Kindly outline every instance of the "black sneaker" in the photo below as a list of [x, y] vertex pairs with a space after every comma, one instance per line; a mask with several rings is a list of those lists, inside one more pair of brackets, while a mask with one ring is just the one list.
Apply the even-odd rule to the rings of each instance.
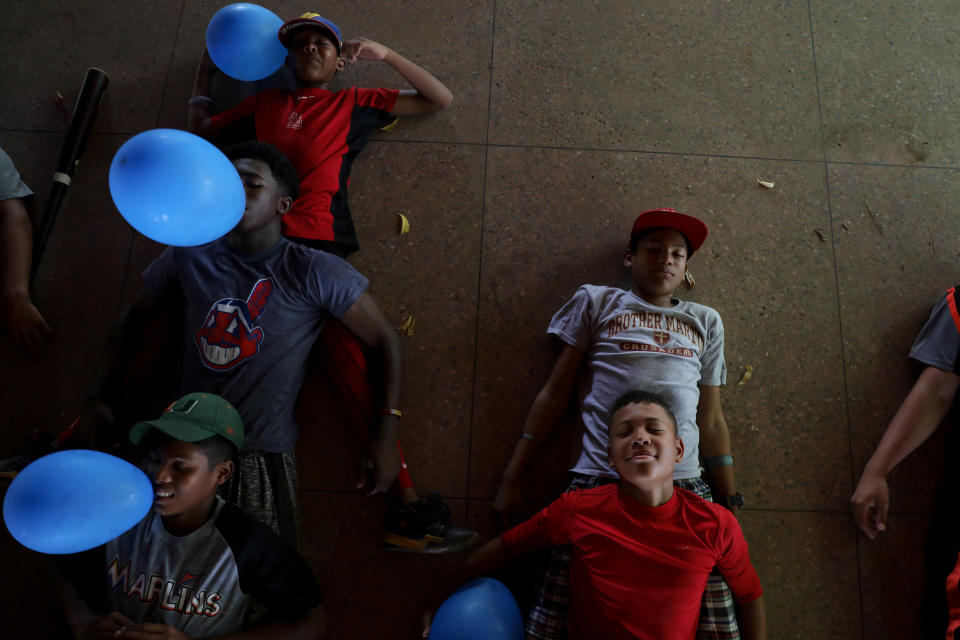
[[477, 532], [453, 526], [450, 522], [449, 509], [438, 493], [433, 493], [426, 500], [422, 499], [410, 504], [403, 505], [389, 501], [390, 511], [384, 543], [390, 550], [404, 552], [435, 554], [461, 551], [475, 544], [480, 539]]

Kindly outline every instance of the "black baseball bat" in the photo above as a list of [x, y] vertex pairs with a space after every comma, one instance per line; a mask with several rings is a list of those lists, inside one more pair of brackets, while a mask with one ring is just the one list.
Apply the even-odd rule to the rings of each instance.
[[45, 204], [43, 216], [39, 231], [35, 236], [30, 278], [31, 284], [34, 279], [65, 195], [71, 183], [91, 132], [93, 128], [102, 98], [110, 79], [106, 72], [98, 68], [89, 68], [86, 72], [62, 146], [56, 167], [49, 196]]

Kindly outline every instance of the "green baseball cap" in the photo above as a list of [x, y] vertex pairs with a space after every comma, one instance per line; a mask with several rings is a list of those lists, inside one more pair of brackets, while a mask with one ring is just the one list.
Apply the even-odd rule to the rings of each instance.
[[191, 393], [171, 404], [160, 417], [154, 420], [139, 422], [132, 427], [129, 433], [130, 441], [139, 445], [150, 429], [156, 429], [178, 440], [189, 442], [197, 442], [219, 434], [241, 450], [244, 437], [243, 425], [239, 413], [222, 397], [208, 393]]

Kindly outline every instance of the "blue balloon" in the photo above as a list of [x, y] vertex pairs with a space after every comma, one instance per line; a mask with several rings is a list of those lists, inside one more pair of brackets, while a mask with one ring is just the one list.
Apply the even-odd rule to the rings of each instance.
[[47, 554], [64, 554], [80, 552], [100, 545], [122, 534], [139, 522], [150, 511], [154, 495], [151, 480], [138, 468], [114, 456], [93, 450], [68, 450], [54, 453], [38, 459], [22, 470], [13, 480], [6, 493], [3, 506], [4, 521], [12, 536], [26, 547]]
[[218, 68], [231, 77], [246, 81], [260, 80], [273, 74], [284, 62], [287, 51], [278, 39], [278, 32], [284, 21], [264, 7], [248, 3], [236, 3], [225, 6], [215, 13], [207, 27], [206, 36], [206, 45], [211, 58]]
[[467, 583], [447, 599], [438, 609], [433, 619], [429, 635], [429, 640], [487, 640], [495, 638], [499, 640], [524, 640], [525, 636], [523, 620], [517, 604], [509, 590], [499, 581], [489, 578], [479, 578]]
[[155, 129], [138, 134], [125, 142], [114, 156], [109, 173], [109, 185], [112, 198], [121, 215], [140, 233], [160, 243], [178, 246], [196, 246], [210, 242], [229, 232], [242, 218], [246, 203], [244, 186], [235, 168], [222, 152], [206, 140], [185, 131], [172, 129]]

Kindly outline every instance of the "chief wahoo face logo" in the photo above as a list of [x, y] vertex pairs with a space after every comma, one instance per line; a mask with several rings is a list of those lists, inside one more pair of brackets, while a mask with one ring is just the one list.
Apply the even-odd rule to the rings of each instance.
[[273, 285], [271, 279], [262, 279], [256, 283], [246, 301], [230, 298], [224, 298], [214, 303], [209, 311], [203, 324], [195, 333], [195, 341], [204, 365], [213, 370], [226, 371], [235, 367], [247, 359], [257, 354], [264, 337], [262, 328], [253, 325], [258, 317], [263, 313], [273, 289]]

